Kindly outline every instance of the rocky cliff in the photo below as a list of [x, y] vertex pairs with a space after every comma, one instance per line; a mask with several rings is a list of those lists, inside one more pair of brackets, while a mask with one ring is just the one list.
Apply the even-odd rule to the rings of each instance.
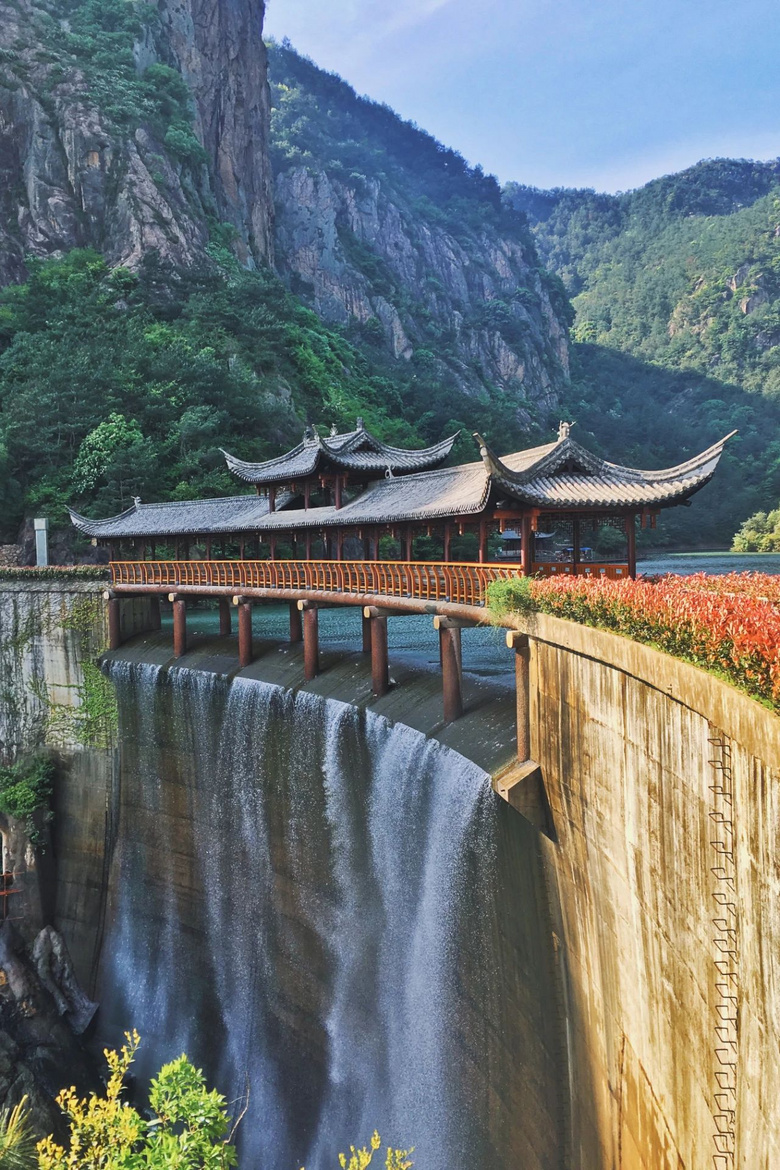
[[396, 359], [416, 360], [423, 371], [453, 381], [460, 391], [477, 397], [495, 389], [513, 401], [527, 421], [557, 409], [558, 393], [568, 377], [567, 302], [558, 283], [544, 272], [524, 220], [503, 208], [495, 181], [386, 108], [359, 97], [340, 78], [324, 72], [286, 46], [271, 45], [270, 59], [273, 109], [271, 142], [275, 174], [277, 255], [280, 271], [321, 316], [377, 341], [381, 339]]
[[44, 256], [88, 244], [100, 248], [112, 264], [135, 266], [151, 251], [179, 266], [194, 262], [218, 223], [229, 223], [240, 257], [248, 264], [271, 259], [270, 174], [266, 152], [268, 111], [262, 0], [217, 4], [216, 0], [159, 1], [155, 4], [109, 2], [101, 6], [60, 1], [0, 0], [0, 281], [6, 283], [23, 277], [25, 256]]

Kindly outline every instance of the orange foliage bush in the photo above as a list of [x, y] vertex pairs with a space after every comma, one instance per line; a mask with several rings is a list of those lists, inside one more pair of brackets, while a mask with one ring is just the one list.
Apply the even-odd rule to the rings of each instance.
[[577, 577], [534, 578], [525, 585], [530, 608], [587, 624], [599, 626], [656, 646], [705, 668], [714, 669], [780, 709], [780, 577], [757, 573], [741, 573], [716, 577], [703, 574], [687, 577], [670, 576], [617, 581]]

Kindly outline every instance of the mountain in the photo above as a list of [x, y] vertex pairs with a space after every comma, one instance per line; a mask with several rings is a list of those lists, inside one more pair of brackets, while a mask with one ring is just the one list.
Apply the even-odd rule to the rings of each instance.
[[776, 506], [780, 491], [780, 161], [764, 163], [720, 159], [707, 161], [624, 194], [607, 195], [588, 190], [540, 190], [509, 183], [503, 195], [513, 209], [526, 215], [542, 259], [561, 279], [571, 295], [574, 312], [571, 389], [567, 397], [582, 424], [621, 459], [632, 456], [653, 466], [680, 456], [682, 442], [697, 447], [738, 426], [740, 434], [729, 447], [716, 485], [687, 517], [672, 515], [663, 530], [686, 542], [725, 544], [748, 513]]
[[235, 491], [218, 449], [222, 444], [245, 456], [264, 457], [297, 439], [305, 421], [350, 426], [359, 413], [379, 435], [399, 443], [430, 442], [463, 425], [460, 455], [474, 453], [467, 433], [478, 423], [492, 440], [511, 447], [548, 430], [567, 382], [570, 307], [561, 283], [542, 269], [525, 218], [503, 204], [497, 182], [388, 109], [368, 101], [285, 46], [270, 46], [274, 82], [269, 88], [259, 0], [0, 0], [0, 293], [0, 499], [5, 540], [34, 511], [64, 522], [66, 501], [86, 511], [117, 510], [137, 494], [164, 498]]
[[569, 306], [559, 282], [542, 268], [524, 218], [503, 204], [498, 183], [410, 123], [401, 121], [389, 108], [360, 97], [338, 76], [326, 73], [285, 45], [270, 45], [272, 104], [271, 156], [275, 178], [277, 254], [280, 270], [292, 286], [325, 320], [349, 327], [353, 335], [386, 345], [394, 357], [408, 361], [434, 394], [449, 398], [452, 392], [478, 402], [497, 393], [516, 404], [525, 423], [547, 421], [567, 380]]

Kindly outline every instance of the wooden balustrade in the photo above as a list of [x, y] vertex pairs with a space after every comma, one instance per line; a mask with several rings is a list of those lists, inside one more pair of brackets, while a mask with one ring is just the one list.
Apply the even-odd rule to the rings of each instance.
[[175, 591], [177, 587], [224, 587], [239, 590], [254, 589], [321, 591], [349, 594], [379, 595], [478, 605], [483, 603], [487, 586], [496, 579], [516, 577], [519, 567], [503, 564], [436, 562], [275, 560], [262, 561], [124, 561], [111, 563], [113, 586], [144, 586]]

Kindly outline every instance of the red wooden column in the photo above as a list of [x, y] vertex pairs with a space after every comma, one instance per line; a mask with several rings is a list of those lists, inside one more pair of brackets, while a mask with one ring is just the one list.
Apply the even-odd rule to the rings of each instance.
[[405, 533], [405, 558], [407, 562], [411, 562], [412, 558], [413, 544], [413, 530], [411, 526], [407, 526]]
[[109, 646], [109, 650], [116, 650], [122, 645], [121, 630], [120, 599], [106, 594], [108, 607], [108, 624]]
[[449, 562], [451, 559], [451, 535], [452, 535], [450, 523], [445, 522], [443, 532], [443, 558], [444, 562]]
[[319, 674], [318, 618], [318, 611], [315, 605], [303, 603], [298, 603], [303, 613], [304, 674], [304, 679], [309, 682]]
[[443, 709], [445, 724], [458, 720], [463, 713], [461, 653], [461, 629], [441, 621], [438, 626], [443, 689]]
[[533, 543], [532, 520], [530, 513], [526, 513], [522, 515], [521, 526], [521, 547], [522, 569], [524, 576], [531, 576], [533, 572], [533, 560], [534, 554]]
[[628, 567], [629, 576], [634, 580], [637, 574], [636, 565], [636, 519], [634, 514], [626, 517], [625, 523], [627, 539]]
[[479, 523], [479, 553], [478, 557], [479, 563], [485, 563], [487, 559], [487, 522], [482, 518]]
[[227, 598], [219, 598], [219, 630], [220, 636], [229, 636], [231, 633], [231, 610], [229, 602]]
[[389, 671], [387, 617], [380, 613], [372, 607], [364, 607], [364, 617], [370, 620], [371, 663], [372, 667], [372, 690], [375, 697], [381, 697], [389, 691]]
[[520, 763], [531, 759], [530, 727], [530, 643], [527, 635], [509, 630], [506, 636], [507, 645], [515, 651], [516, 695], [517, 709], [517, 753]]
[[289, 602], [289, 609], [290, 633], [290, 643], [300, 643], [303, 639], [303, 628], [301, 611], [299, 610], [296, 602]]
[[186, 599], [174, 596], [170, 597], [173, 605], [173, 627], [174, 657], [178, 658], [186, 654], [187, 644], [186, 615]]
[[244, 668], [250, 665], [253, 659], [252, 632], [252, 602], [244, 598], [237, 598], [238, 618], [238, 633], [239, 667]]

